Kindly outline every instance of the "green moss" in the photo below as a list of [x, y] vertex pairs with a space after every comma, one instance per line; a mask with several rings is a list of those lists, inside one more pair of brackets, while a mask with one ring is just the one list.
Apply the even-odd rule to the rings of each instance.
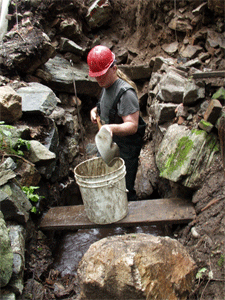
[[205, 134], [205, 131], [196, 129], [192, 129], [191, 132], [193, 134], [198, 135]]
[[193, 141], [187, 137], [182, 137], [178, 142], [175, 152], [170, 155], [165, 165], [165, 169], [164, 167], [163, 170], [160, 170], [160, 176], [164, 175], [162, 174], [167, 174], [169, 175], [175, 171], [178, 167], [182, 166], [189, 152], [192, 148], [193, 144]]
[[212, 124], [202, 119], [201, 122], [204, 126], [208, 127], [212, 126]]
[[225, 100], [225, 90], [222, 86], [217, 92], [213, 94], [212, 99], [218, 99]]

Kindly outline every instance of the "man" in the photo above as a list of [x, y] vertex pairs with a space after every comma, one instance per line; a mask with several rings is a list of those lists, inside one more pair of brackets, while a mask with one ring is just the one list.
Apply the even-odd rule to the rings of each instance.
[[115, 63], [115, 55], [109, 48], [100, 45], [95, 47], [88, 53], [87, 62], [89, 66], [89, 76], [94, 77], [97, 81], [100, 87], [102, 87], [102, 91], [98, 105], [91, 110], [91, 120], [93, 123], [97, 123], [97, 115], [99, 115], [103, 126], [111, 133], [113, 140], [119, 146], [121, 159], [122, 158], [125, 162], [127, 174], [126, 175], [126, 186], [128, 190], [128, 201], [136, 200], [136, 193], [134, 189], [134, 185], [138, 166], [138, 159], [143, 142], [143, 138], [145, 126], [146, 125], [139, 115], [139, 104], [136, 92], [136, 85], [125, 76], [117, 67]]

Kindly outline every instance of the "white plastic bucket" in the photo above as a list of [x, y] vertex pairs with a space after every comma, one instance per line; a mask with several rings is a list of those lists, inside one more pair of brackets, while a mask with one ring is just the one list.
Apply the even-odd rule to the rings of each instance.
[[85, 161], [76, 166], [74, 170], [75, 178], [80, 190], [86, 213], [89, 220], [97, 224], [110, 224], [118, 221], [124, 218], [128, 212], [128, 203], [125, 180], [126, 170], [124, 160], [120, 157], [115, 158], [115, 162], [111, 168], [105, 163], [101, 157], [97, 157]]

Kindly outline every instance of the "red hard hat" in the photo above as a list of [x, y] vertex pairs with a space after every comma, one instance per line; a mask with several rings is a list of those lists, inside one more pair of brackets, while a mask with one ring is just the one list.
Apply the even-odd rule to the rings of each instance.
[[110, 49], [105, 46], [98, 45], [93, 48], [92, 49], [89, 53], [87, 57], [87, 62], [89, 66], [89, 76], [93, 77], [97, 77], [105, 74], [115, 60], [115, 55]]

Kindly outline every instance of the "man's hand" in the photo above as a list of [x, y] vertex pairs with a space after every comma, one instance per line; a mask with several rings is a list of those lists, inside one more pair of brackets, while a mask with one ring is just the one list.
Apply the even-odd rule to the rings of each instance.
[[94, 107], [90, 112], [90, 116], [92, 123], [96, 124], [97, 122], [97, 107]]

